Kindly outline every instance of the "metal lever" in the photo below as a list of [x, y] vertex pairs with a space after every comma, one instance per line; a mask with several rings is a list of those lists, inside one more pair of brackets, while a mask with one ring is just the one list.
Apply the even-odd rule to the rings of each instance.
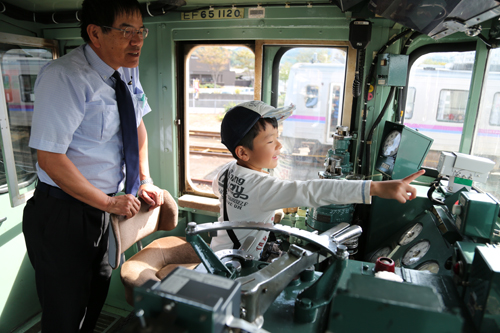
[[321, 236], [325, 235], [330, 237], [333, 238], [348, 228], [351, 225], [348, 223], [343, 222], [341, 223], [340, 223], [334, 227], [321, 233]]
[[287, 253], [274, 262], [259, 271], [244, 277], [240, 277], [235, 280], [241, 282], [241, 302], [246, 311], [246, 315], [244, 319], [250, 322], [253, 322], [265, 313], [269, 306], [290, 282], [301, 272], [312, 265], [318, 262], [318, 254], [310, 252], [292, 244]]
[[339, 233], [334, 235], [332, 238], [333, 241], [338, 244], [341, 244], [346, 241], [353, 238], [358, 238], [362, 233], [362, 229], [361, 227], [357, 225], [353, 225]]

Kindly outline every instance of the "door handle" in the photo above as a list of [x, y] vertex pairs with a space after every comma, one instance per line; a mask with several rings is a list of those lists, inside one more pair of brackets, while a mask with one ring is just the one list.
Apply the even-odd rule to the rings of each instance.
[[7, 220], [7, 217], [3, 217], [5, 218], [0, 218], [0, 227], [3, 223], [4, 222]]

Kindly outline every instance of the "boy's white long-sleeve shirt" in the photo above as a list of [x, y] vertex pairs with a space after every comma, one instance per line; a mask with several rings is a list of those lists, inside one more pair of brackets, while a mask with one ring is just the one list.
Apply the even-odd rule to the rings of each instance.
[[[227, 194], [226, 202], [228, 209], [227, 214], [230, 221], [235, 222], [261, 222], [273, 224], [274, 220], [275, 210], [285, 208], [302, 206], [315, 207], [332, 204], [371, 203], [370, 190], [371, 181], [337, 180], [320, 179], [305, 181], [296, 181], [282, 180], [262, 172], [239, 166], [235, 160], [223, 166], [215, 178], [213, 184], [213, 190], [220, 200], [220, 221], [224, 221], [224, 203], [223, 199], [224, 173], [228, 169]], [[236, 230], [235, 234], [241, 243], [249, 236], [255, 237], [255, 241], [249, 252], [258, 259], [270, 232], [254, 230]], [[214, 251], [233, 248], [233, 244], [226, 231], [218, 231], [218, 235], [212, 238], [211, 247]]]

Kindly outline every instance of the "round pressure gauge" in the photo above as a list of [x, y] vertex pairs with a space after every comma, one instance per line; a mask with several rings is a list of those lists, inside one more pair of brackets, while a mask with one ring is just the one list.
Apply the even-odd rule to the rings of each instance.
[[402, 260], [403, 265], [408, 266], [406, 265], [411, 265], [415, 264], [427, 253], [431, 246], [430, 242], [426, 240], [422, 240], [413, 245], [411, 248], [409, 248], [403, 257]]
[[371, 255], [370, 262], [375, 263], [379, 257], [385, 257], [391, 253], [391, 248], [388, 246], [378, 249], [372, 256]]
[[401, 139], [401, 133], [396, 130], [392, 130], [385, 139], [383, 143], [382, 150], [382, 155], [385, 157], [394, 156], [398, 151]]
[[416, 270], [423, 271], [427, 271], [431, 273], [437, 274], [438, 273], [440, 268], [438, 263], [434, 261], [427, 261], [416, 267]]
[[421, 232], [423, 228], [423, 226], [421, 223], [417, 223], [407, 230], [405, 232], [402, 236], [399, 241], [399, 244], [402, 246], [406, 245], [412, 242]]

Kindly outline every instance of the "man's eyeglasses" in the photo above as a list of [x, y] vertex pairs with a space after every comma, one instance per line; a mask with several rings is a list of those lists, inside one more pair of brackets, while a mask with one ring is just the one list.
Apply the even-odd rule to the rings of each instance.
[[135, 29], [131, 27], [126, 27], [125, 29], [121, 29], [108, 26], [102, 26], [102, 28], [107, 28], [117, 30], [123, 32], [123, 34], [124, 38], [128, 39], [132, 39], [133, 35], [136, 34], [138, 35], [140, 39], [145, 39], [148, 35], [148, 29], [146, 28]]

